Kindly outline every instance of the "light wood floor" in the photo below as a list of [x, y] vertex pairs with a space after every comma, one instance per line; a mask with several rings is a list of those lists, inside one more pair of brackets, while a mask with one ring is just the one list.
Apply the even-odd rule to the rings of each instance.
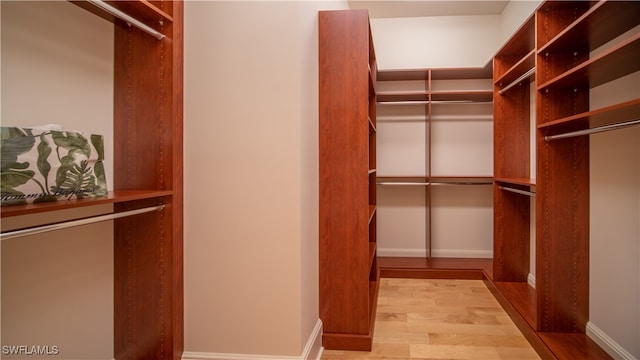
[[450, 280], [396, 279], [382, 278], [380, 284], [373, 348], [371, 352], [325, 350], [321, 359], [325, 360], [336, 359], [507, 359], [519, 360], [540, 359], [532, 348], [481, 280]]

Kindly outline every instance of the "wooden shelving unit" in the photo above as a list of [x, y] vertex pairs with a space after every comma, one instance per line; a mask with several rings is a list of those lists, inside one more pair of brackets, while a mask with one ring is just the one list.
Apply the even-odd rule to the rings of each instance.
[[367, 10], [346, 10], [342, 11], [323, 11], [319, 12], [320, 117], [320, 316], [323, 322], [323, 345], [325, 349], [371, 350], [379, 281], [376, 242], [376, 100], [376, 83], [377, 67]]
[[2, 218], [112, 203], [116, 212], [162, 204], [165, 208], [159, 212], [114, 220], [115, 295], [114, 304], [114, 354], [116, 359], [180, 359], [183, 351], [183, 168], [182, 98], [183, 80], [183, 3], [179, 1], [150, 2], [146, 1], [108, 2], [166, 36], [159, 40], [85, 1], [71, 1], [75, 4], [115, 23], [114, 98], [114, 189], [107, 197], [91, 199], [2, 207]]
[[[379, 106], [384, 106], [388, 118], [388, 127], [395, 126], [394, 120], [401, 124], [409, 122], [424, 122], [424, 164], [416, 164], [412, 170], [407, 170], [403, 173], [389, 173], [388, 168], [379, 172], [377, 180], [381, 186], [391, 185], [416, 186], [416, 194], [424, 193], [426, 208], [426, 237], [425, 242], [427, 258], [432, 259], [432, 196], [437, 188], [454, 186], [491, 185], [494, 181], [489, 167], [486, 174], [478, 174], [478, 171], [457, 168], [450, 173], [434, 165], [437, 153], [433, 146], [434, 140], [440, 140], [434, 132], [456, 125], [460, 121], [478, 121], [492, 120], [491, 108], [489, 104], [489, 114], [465, 110], [465, 106], [472, 106], [484, 103], [491, 104], [493, 97], [491, 86], [492, 68], [488, 65], [483, 68], [448, 68], [393, 70], [386, 70], [378, 72], [378, 98]], [[422, 167], [421, 174], [407, 175]], [[448, 129], [447, 134], [451, 135], [452, 131]], [[392, 265], [393, 261], [385, 263]], [[413, 155], [402, 153], [406, 156]]]
[[[543, 358], [574, 359], [604, 359], [612, 358], [584, 334], [589, 314], [589, 140], [586, 130], [638, 120], [640, 116], [640, 99], [632, 99], [597, 109], [589, 109], [589, 89], [640, 70], [640, 34], [631, 34], [621, 39], [615, 39], [640, 24], [640, 3], [627, 1], [545, 1], [494, 57], [495, 160], [494, 211], [494, 290], [521, 321], [517, 322]], [[535, 289], [527, 284], [530, 254], [530, 209], [533, 201], [536, 211], [536, 260]], [[530, 154], [531, 96], [535, 96], [535, 154]], [[530, 175], [531, 158], [536, 162], [536, 175]], [[530, 83], [536, 81], [535, 93], [531, 94]], [[526, 71], [535, 64], [535, 75]]]

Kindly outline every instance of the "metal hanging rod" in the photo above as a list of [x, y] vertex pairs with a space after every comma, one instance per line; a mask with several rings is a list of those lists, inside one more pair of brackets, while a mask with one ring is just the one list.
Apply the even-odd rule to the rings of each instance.
[[156, 206], [138, 209], [103, 215], [82, 219], [74, 220], [29, 228], [20, 230], [4, 232], [0, 234], [0, 240], [7, 240], [19, 237], [68, 228], [83, 225], [100, 222], [131, 216], [154, 211], [160, 211], [164, 208], [164, 204]]
[[428, 182], [378, 182], [377, 185], [383, 185], [402, 186], [412, 186], [419, 185], [423, 186], [430, 185], [430, 183]]
[[621, 123], [602, 126], [594, 128], [565, 133], [563, 134], [545, 136], [544, 139], [548, 141], [579, 136], [608, 131], [634, 126], [640, 124], [640, 119], [635, 119], [637, 120], [633, 120]]
[[416, 105], [427, 104], [430, 102], [426, 100], [417, 100], [415, 101], [378, 101], [377, 104], [380, 105]]
[[419, 100], [413, 101], [408, 100], [404, 101], [378, 101], [377, 104], [380, 105], [416, 105], [437, 104], [492, 104], [492, 101], [484, 101], [462, 100]]
[[461, 185], [491, 185], [494, 183], [492, 182], [475, 182], [471, 181], [467, 182], [460, 181], [458, 182], [431, 182], [431, 185], [442, 186]]
[[439, 186], [460, 185], [492, 185], [492, 182], [378, 182], [377, 185], [411, 186], [420, 185], [424, 186], [429, 185]]
[[122, 20], [126, 22], [130, 26], [132, 25], [138, 28], [160, 40], [166, 37], [165, 35], [127, 14], [110, 5], [102, 0], [86, 0], [90, 3], [97, 7]]
[[528, 191], [517, 189], [512, 188], [503, 186], [499, 186], [499, 189], [515, 193], [523, 195], [525, 195], [533, 197], [536, 195], [535, 192]]
[[535, 73], [535, 68], [532, 68], [505, 87], [497, 92], [501, 95], [512, 87], [516, 85], [522, 81]]

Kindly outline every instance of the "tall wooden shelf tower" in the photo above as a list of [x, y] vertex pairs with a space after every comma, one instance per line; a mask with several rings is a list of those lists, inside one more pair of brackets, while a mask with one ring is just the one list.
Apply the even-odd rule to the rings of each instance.
[[[494, 57], [495, 180], [494, 191], [494, 283], [522, 319], [540, 353], [559, 359], [605, 359], [610, 357], [584, 334], [589, 317], [589, 191], [589, 134], [637, 123], [640, 115], [640, 98], [596, 109], [590, 107], [590, 89], [640, 70], [640, 33], [628, 34], [630, 30], [640, 25], [640, 3], [632, 1], [605, 1], [545, 1]], [[530, 206], [535, 203], [535, 288], [527, 284], [530, 261]], [[531, 96], [535, 97], [535, 124], [530, 125]], [[534, 161], [536, 165], [536, 174], [530, 174], [530, 165]], [[535, 141], [535, 151], [530, 152], [530, 141]], [[535, 90], [531, 93], [531, 81], [535, 81]]]
[[320, 316], [323, 322], [323, 346], [328, 349], [371, 350], [379, 277], [376, 255], [376, 95], [375, 89], [377, 69], [367, 10], [345, 10], [341, 11], [320, 11], [319, 16], [319, 53], [320, 191], [320, 249]]

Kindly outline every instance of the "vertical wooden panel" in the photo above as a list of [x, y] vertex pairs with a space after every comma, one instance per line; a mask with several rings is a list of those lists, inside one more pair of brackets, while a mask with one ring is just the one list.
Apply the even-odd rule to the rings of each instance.
[[[183, 12], [182, 1], [155, 4], [165, 12], [173, 16], [173, 21], [164, 21], [160, 29], [167, 37], [161, 40], [115, 20], [114, 101], [114, 185], [116, 189], [172, 190], [173, 195], [162, 199], [165, 209], [158, 213], [122, 219], [115, 222], [115, 354], [117, 359], [180, 359], [183, 351], [183, 207], [182, 122], [183, 34], [182, 30]], [[117, 210], [148, 206], [146, 201], [116, 204]]]
[[[370, 38], [367, 12], [362, 10], [319, 12], [319, 48], [320, 86], [319, 90], [320, 148], [320, 313], [324, 328], [324, 347], [332, 348], [370, 349], [371, 340], [370, 261], [369, 224], [370, 206], [375, 204], [375, 175], [369, 175], [369, 169], [375, 169], [375, 156], [370, 160], [370, 153], [375, 151], [375, 133], [371, 133], [369, 119], [371, 82], [369, 73], [370, 51]], [[375, 125], [375, 112], [372, 120]]]

